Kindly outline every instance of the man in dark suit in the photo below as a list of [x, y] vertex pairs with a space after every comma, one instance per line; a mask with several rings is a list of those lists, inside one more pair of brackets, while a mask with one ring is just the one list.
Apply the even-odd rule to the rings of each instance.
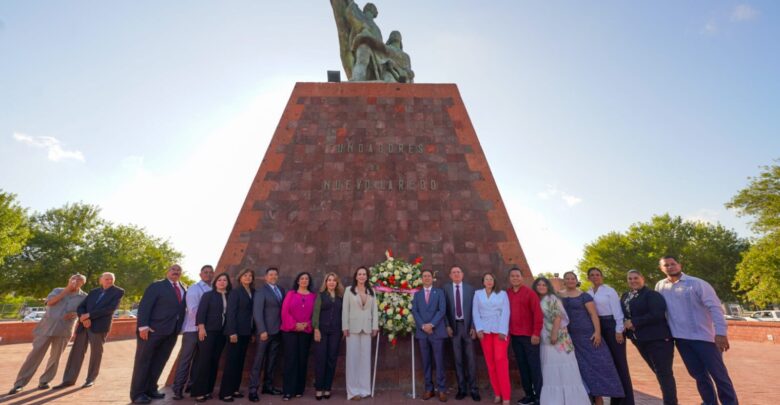
[[138, 308], [137, 328], [137, 345], [130, 391], [130, 396], [133, 403], [146, 404], [150, 403], [152, 399], [160, 399], [166, 396], [157, 389], [157, 382], [176, 342], [185, 314], [185, 300], [186, 288], [179, 281], [182, 270], [177, 263], [168, 268], [165, 279], [152, 283], [145, 291]]
[[265, 271], [265, 285], [255, 291], [253, 299], [253, 316], [257, 334], [255, 355], [250, 374], [249, 400], [253, 402], [259, 402], [258, 389], [260, 385], [260, 373], [264, 368], [262, 394], [281, 395], [281, 390], [273, 387], [273, 373], [281, 341], [280, 327], [281, 323], [281, 307], [285, 291], [277, 285], [278, 277], [278, 268], [271, 267]]
[[445, 294], [442, 289], [433, 287], [433, 273], [429, 270], [422, 270], [421, 275], [423, 288], [414, 294], [412, 305], [412, 311], [416, 326], [415, 336], [419, 343], [422, 359], [426, 391], [422, 398], [427, 400], [435, 396], [432, 378], [431, 355], [435, 363], [437, 375], [436, 381], [439, 394], [439, 401], [447, 402], [446, 385], [443, 357], [443, 342], [447, 337], [445, 318], [446, 314], [446, 307]]
[[456, 395], [457, 400], [464, 399], [469, 392], [474, 401], [481, 401], [476, 376], [476, 365], [473, 341], [476, 337], [476, 332], [473, 325], [472, 316], [472, 307], [475, 288], [467, 283], [463, 282], [464, 274], [461, 268], [457, 266], [452, 266], [449, 272], [450, 282], [445, 284], [443, 288], [446, 297], [447, 307], [446, 317], [448, 334], [452, 339], [456, 372], [458, 383], [458, 391]]
[[90, 291], [84, 301], [78, 306], [77, 313], [79, 320], [74, 341], [68, 359], [62, 382], [53, 389], [63, 388], [74, 385], [79, 374], [86, 354], [87, 346], [91, 347], [87, 378], [82, 388], [87, 388], [93, 386], [99, 372], [103, 351], [103, 345], [110, 330], [115, 312], [124, 294], [124, 290], [115, 286], [115, 275], [110, 272], [104, 272], [100, 278], [101, 286]]

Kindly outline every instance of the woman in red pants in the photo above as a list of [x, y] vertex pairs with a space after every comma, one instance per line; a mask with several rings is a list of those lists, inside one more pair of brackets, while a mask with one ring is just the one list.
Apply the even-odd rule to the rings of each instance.
[[509, 342], [508, 333], [510, 314], [510, 307], [508, 297], [505, 292], [500, 289], [493, 274], [487, 273], [482, 276], [482, 284], [484, 288], [475, 292], [473, 304], [473, 322], [479, 338], [487, 365], [490, 382], [494, 392], [494, 404], [502, 403], [506, 405], [510, 404], [511, 390], [509, 375], [509, 365], [507, 351]]

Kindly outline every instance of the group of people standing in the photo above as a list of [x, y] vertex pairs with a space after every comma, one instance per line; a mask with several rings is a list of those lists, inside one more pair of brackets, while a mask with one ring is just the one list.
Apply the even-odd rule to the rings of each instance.
[[[345, 289], [336, 273], [327, 273], [320, 287], [316, 290], [311, 274], [307, 272], [297, 274], [289, 291], [278, 285], [279, 270], [273, 267], [266, 269], [263, 286], [255, 288], [255, 272], [245, 268], [236, 277], [235, 287], [226, 272], [215, 276], [212, 266], [205, 266], [201, 269], [199, 282], [187, 289], [179, 281], [182, 269], [176, 265], [169, 267], [166, 279], [148, 286], [139, 305], [138, 320], [138, 342], [130, 394], [133, 403], [148, 403], [165, 395], [158, 390], [157, 382], [175, 344], [178, 328], [182, 331], [182, 343], [176, 366], [173, 388], [173, 400], [183, 399], [186, 391], [198, 402], [204, 402], [212, 398], [223, 350], [226, 358], [217, 397], [226, 403], [245, 396], [241, 390], [243, 369], [248, 347], [254, 341], [255, 353], [250, 370], [247, 395], [250, 402], [259, 402], [261, 394], [280, 395], [284, 401], [303, 396], [306, 385], [310, 348], [314, 345], [316, 399], [330, 399], [341, 340], [346, 337], [347, 352], [346, 385], [349, 399], [360, 399], [371, 395], [371, 337], [377, 335], [379, 314], [375, 294], [369, 283], [369, 270], [363, 266], [355, 270], [352, 285]], [[280, 350], [284, 357], [283, 382], [281, 390], [273, 385], [276, 361]]]
[[[464, 282], [464, 271], [456, 265], [449, 268], [449, 282], [435, 288], [433, 271], [421, 271], [422, 288], [413, 294], [412, 311], [416, 325], [414, 336], [420, 346], [425, 382], [424, 399], [448, 400], [444, 364], [444, 340], [451, 339], [457, 379], [457, 399], [480, 400], [474, 342], [481, 346], [495, 403], [509, 404], [511, 395], [508, 354], [510, 345], [516, 359], [524, 394], [517, 404], [599, 404], [608, 396], [613, 404], [634, 404], [633, 391], [626, 355], [626, 339], [631, 340], [658, 380], [664, 404], [677, 404], [676, 385], [672, 368], [675, 345], [705, 404], [737, 404], [737, 397], [721, 355], [729, 348], [723, 311], [715, 291], [706, 281], [685, 274], [675, 256], [661, 257], [658, 268], [667, 276], [649, 290], [640, 270], [627, 271], [628, 291], [621, 296], [603, 281], [601, 269], [591, 267], [587, 274], [593, 288], [582, 292], [575, 272], [564, 273], [562, 290], [556, 291], [551, 281], [540, 276], [527, 288], [519, 268], [509, 270], [506, 290], [494, 273], [484, 273], [479, 290]], [[173, 399], [180, 400], [186, 391], [200, 403], [212, 398], [223, 350], [226, 356], [217, 397], [226, 403], [245, 396], [240, 389], [248, 345], [255, 344], [247, 391], [249, 401], [258, 402], [261, 394], [282, 395], [283, 401], [304, 395], [310, 349], [314, 345], [315, 399], [330, 399], [341, 339], [346, 339], [346, 388], [348, 400], [371, 396], [371, 340], [378, 332], [379, 311], [368, 268], [361, 266], [354, 271], [351, 287], [345, 288], [337, 274], [328, 272], [317, 290], [310, 272], [298, 273], [289, 291], [278, 285], [279, 269], [272, 267], [265, 270], [263, 286], [255, 287], [255, 271], [244, 268], [235, 279], [235, 286], [227, 273], [215, 274], [212, 266], [202, 266], [197, 284], [187, 287], [180, 282], [182, 268], [175, 264], [166, 271], [166, 278], [148, 286], [138, 307], [137, 344], [130, 391], [131, 402], [144, 404], [165, 397], [156, 384], [181, 332], [182, 337], [173, 386]], [[74, 385], [89, 345], [92, 351], [84, 388], [93, 386], [100, 367], [103, 345], [124, 291], [114, 285], [115, 275], [105, 272], [100, 279], [101, 286], [86, 294], [81, 289], [86, 280], [81, 274], [72, 275], [66, 287], [53, 290], [46, 299], [47, 313], [36, 329], [32, 348], [9, 394], [18, 393], [29, 381], [51, 346], [51, 356], [37, 388], [46, 390], [56, 373], [58, 361], [72, 334], [74, 323], [78, 323], [63, 379], [55, 389]], [[273, 386], [276, 361], [280, 350], [285, 355], [282, 390]]]

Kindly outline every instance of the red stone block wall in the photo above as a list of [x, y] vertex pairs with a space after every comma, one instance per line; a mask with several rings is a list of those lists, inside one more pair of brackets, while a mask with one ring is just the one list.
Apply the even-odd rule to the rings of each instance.
[[[32, 342], [33, 338], [33, 329], [37, 326], [37, 322], [0, 322], [0, 344], [8, 344]], [[135, 338], [136, 319], [118, 319], [113, 322], [111, 330], [107, 338], [108, 341]]]
[[780, 322], [761, 322], [739, 321], [727, 321], [728, 329], [728, 336], [730, 341], [744, 341], [780, 343]]

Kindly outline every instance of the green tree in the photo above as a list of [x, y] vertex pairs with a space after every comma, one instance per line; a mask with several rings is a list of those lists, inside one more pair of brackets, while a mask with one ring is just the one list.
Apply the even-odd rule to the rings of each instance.
[[741, 190], [725, 206], [736, 210], [740, 216], [751, 216], [755, 218], [751, 227], [758, 233], [780, 232], [780, 164], [770, 166], [762, 166], [763, 172], [757, 177], [749, 178], [750, 182], [747, 187]]
[[0, 189], [0, 265], [2, 265], [6, 257], [18, 254], [22, 251], [30, 235], [29, 222], [26, 210], [20, 206], [16, 200], [16, 194], [7, 193]]
[[101, 219], [99, 207], [81, 203], [48, 210], [42, 214], [34, 215], [31, 222], [32, 235], [21, 253], [9, 258], [2, 267], [4, 276], [0, 283], [0, 293], [13, 292], [42, 297], [53, 288], [64, 284], [70, 275], [79, 272], [87, 277], [86, 289], [97, 286], [100, 274], [107, 271], [114, 272], [117, 277], [117, 284], [125, 288], [127, 297], [138, 297], [150, 282], [164, 276], [167, 267], [182, 257], [169, 243], [149, 235], [145, 230], [134, 226], [116, 225]]
[[780, 165], [762, 166], [763, 170], [758, 177], [750, 178], [750, 182], [747, 187], [739, 191], [726, 206], [737, 211], [740, 216], [753, 216], [752, 229], [760, 236], [751, 247], [749, 251], [744, 253], [742, 262], [738, 266], [734, 286], [751, 301], [761, 306], [780, 303]]
[[118, 285], [125, 289], [127, 297], [140, 297], [145, 289], [152, 281], [163, 277], [168, 267], [181, 259], [181, 254], [177, 251], [167, 242], [148, 234], [144, 229], [130, 225], [114, 225], [108, 224], [94, 237], [91, 249], [84, 255], [83, 266], [89, 285], [96, 285], [100, 274], [106, 271], [112, 271], [116, 276]]
[[599, 267], [604, 275], [605, 282], [620, 291], [626, 291], [626, 272], [630, 269], [637, 269], [645, 274], [648, 285], [652, 287], [659, 280], [664, 277], [658, 268], [659, 258], [665, 255], [676, 255], [682, 263], [684, 271], [688, 274], [705, 279], [712, 284], [722, 300], [732, 300], [736, 297], [732, 286], [737, 264], [741, 259], [741, 255], [749, 246], [748, 241], [738, 237], [736, 233], [722, 226], [690, 221], [664, 214], [652, 217], [650, 221], [632, 224], [626, 232], [612, 232], [598, 238], [593, 242], [585, 246], [583, 257], [577, 265], [582, 279], [587, 280], [587, 269], [591, 267]]

